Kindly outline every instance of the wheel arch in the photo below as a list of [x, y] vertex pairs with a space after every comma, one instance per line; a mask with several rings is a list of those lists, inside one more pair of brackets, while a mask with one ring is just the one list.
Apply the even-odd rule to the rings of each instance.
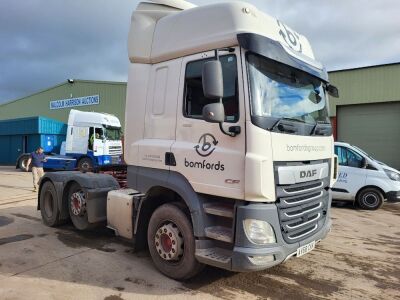
[[191, 216], [190, 209], [187, 204], [179, 193], [175, 191], [170, 188], [163, 186], [157, 185], [150, 188], [147, 192], [143, 199], [140, 203], [137, 215], [137, 219], [134, 225], [135, 237], [135, 246], [136, 250], [142, 250], [147, 248], [147, 232], [149, 223], [151, 216], [157, 208], [164, 204], [171, 203], [176, 203], [183, 211], [188, 217], [191, 223], [193, 224], [193, 217]]
[[[178, 172], [167, 170], [169, 169], [159, 169], [137, 166], [128, 166], [128, 186], [144, 194], [147, 196], [150, 191], [154, 194], [154, 191], [171, 191], [180, 197], [188, 209], [190, 213], [194, 234], [197, 237], [205, 237], [204, 227], [205, 229], [205, 223], [202, 205], [204, 201], [204, 196], [195, 192], [191, 184], [184, 175]], [[140, 212], [138, 214], [139, 217]]]
[[366, 185], [368, 186], [364, 186], [358, 190], [356, 194], [354, 202], [355, 201], [357, 201], [359, 194], [363, 191], [368, 188], [373, 188], [378, 190], [383, 196], [385, 200], [386, 198], [386, 194], [383, 190], [383, 189], [375, 185]]

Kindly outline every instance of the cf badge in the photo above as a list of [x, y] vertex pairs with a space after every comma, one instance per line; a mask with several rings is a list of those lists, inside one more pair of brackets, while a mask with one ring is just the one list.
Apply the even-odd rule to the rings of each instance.
[[205, 157], [206, 157], [212, 154], [216, 148], [216, 146], [218, 142], [214, 136], [208, 133], [206, 133], [201, 136], [198, 142], [198, 143], [199, 144], [194, 147], [196, 151], [200, 156]]

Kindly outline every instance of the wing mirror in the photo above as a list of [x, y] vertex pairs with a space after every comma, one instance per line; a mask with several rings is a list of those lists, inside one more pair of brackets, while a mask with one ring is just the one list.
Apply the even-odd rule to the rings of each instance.
[[217, 103], [212, 103], [204, 106], [202, 112], [203, 117], [205, 121], [212, 123], [223, 123], [225, 120], [225, 115], [223, 103], [219, 102]]
[[326, 86], [326, 90], [330, 96], [337, 98], [339, 97], [339, 93], [338, 88], [330, 84], [329, 84]]
[[207, 61], [209, 62], [204, 63], [202, 71], [202, 78], [203, 92], [205, 97], [211, 99], [219, 99], [223, 97], [223, 79], [222, 66], [219, 60]]

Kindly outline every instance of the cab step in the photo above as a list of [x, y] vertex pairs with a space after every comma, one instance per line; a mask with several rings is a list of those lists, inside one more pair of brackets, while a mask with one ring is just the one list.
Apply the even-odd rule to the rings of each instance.
[[195, 255], [197, 259], [199, 262], [227, 269], [229, 269], [231, 264], [231, 251], [229, 250], [216, 247], [212, 248], [200, 249], [196, 249]]
[[205, 227], [205, 235], [209, 238], [229, 243], [233, 243], [233, 236], [232, 229], [222, 226], [213, 226], [209, 227]]
[[234, 214], [234, 208], [233, 204], [223, 203], [204, 203], [203, 206], [205, 213], [213, 215], [220, 216], [228, 218], [233, 218]]

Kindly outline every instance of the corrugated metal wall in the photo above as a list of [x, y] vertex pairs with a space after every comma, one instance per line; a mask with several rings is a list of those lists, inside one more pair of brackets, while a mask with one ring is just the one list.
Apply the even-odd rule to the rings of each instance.
[[50, 110], [50, 101], [95, 95], [100, 95], [100, 104], [98, 105], [75, 107], [79, 110], [86, 111], [104, 112], [116, 115], [124, 125], [124, 115], [126, 91], [126, 83], [112, 82], [103, 82], [93, 81], [75, 80], [73, 84], [67, 82], [57, 86], [0, 106], [0, 120], [36, 116], [43, 116], [61, 121], [66, 123], [68, 119], [69, 108]]
[[[33, 117], [29, 118], [24, 118], [0, 121], [0, 165], [14, 165], [17, 159], [21, 154], [33, 152], [38, 146], [42, 146], [47, 152], [58, 152], [60, 148], [62, 141], [64, 141], [67, 127], [64, 123], [44, 117]], [[49, 144], [49, 140], [52, 142]]]
[[396, 101], [400, 101], [400, 86], [399, 82], [400, 74], [400, 63], [394, 64], [370, 67], [357, 69], [329, 72], [329, 76], [331, 83], [339, 88], [339, 92], [340, 98], [336, 98], [330, 97], [330, 112], [331, 116], [336, 116], [336, 106], [344, 105], [370, 103], [376, 103]]

